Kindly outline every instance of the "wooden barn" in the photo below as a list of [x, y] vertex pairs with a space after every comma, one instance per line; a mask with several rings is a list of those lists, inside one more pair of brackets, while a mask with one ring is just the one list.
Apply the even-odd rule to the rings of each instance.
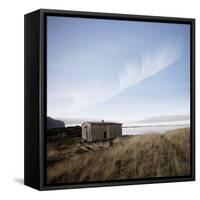
[[84, 122], [82, 125], [82, 137], [84, 140], [92, 142], [92, 141], [96, 141], [112, 139], [117, 137], [121, 137], [122, 135], [122, 125], [121, 123], [107, 122], [101, 121], [103, 122]]

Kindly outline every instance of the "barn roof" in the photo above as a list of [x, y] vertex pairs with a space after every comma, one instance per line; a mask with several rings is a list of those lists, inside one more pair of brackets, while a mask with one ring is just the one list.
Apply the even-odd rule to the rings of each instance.
[[88, 122], [84, 122], [82, 125], [82, 126], [87, 123], [87, 124], [96, 125], [122, 125], [122, 123], [110, 122], [99, 122], [91, 121], [86, 121]]

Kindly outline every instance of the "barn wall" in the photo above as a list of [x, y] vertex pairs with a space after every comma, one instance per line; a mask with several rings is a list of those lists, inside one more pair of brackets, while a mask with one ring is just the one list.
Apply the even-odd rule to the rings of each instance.
[[91, 132], [92, 137], [92, 141], [101, 140], [103, 139], [103, 133], [102, 135], [103, 129], [101, 126], [97, 125], [92, 125]]
[[91, 130], [91, 136], [90, 141], [104, 140], [105, 139], [104, 137], [104, 132], [106, 132], [107, 137], [106, 139], [110, 139], [114, 138], [119, 137], [122, 135], [122, 129], [121, 125], [115, 124], [111, 125], [92, 125]]
[[118, 124], [114, 124], [112, 125], [108, 125], [107, 129], [108, 131], [108, 136], [109, 138], [113, 138], [120, 137], [122, 134], [122, 127], [119, 123], [119, 126]]
[[93, 125], [89, 124], [87, 130], [87, 134], [86, 132], [87, 136], [87, 140], [89, 141], [92, 141], [92, 132], [91, 128], [92, 130], [92, 126]]
[[87, 139], [86, 136], [86, 131], [85, 126], [82, 126], [82, 137], [85, 141]]
[[[101, 140], [110, 139], [122, 136], [122, 125], [118, 124], [104, 124], [106, 125], [99, 124], [95, 124], [85, 123], [82, 127], [82, 137], [84, 140], [91, 141], [96, 141]], [[104, 138], [104, 132], [106, 132], [106, 138]], [[88, 128], [85, 128], [86, 127]]]
[[[89, 123], [85, 123], [82, 127], [82, 137], [85, 141], [86, 140], [90, 141], [91, 135], [90, 137], [91, 133], [91, 125]], [[84, 127], [88, 126], [87, 127], [87, 128]]]

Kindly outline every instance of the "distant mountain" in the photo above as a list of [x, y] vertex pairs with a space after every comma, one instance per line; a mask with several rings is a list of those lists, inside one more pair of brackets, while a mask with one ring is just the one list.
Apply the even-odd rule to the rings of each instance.
[[54, 119], [50, 117], [47, 117], [47, 126], [48, 130], [50, 128], [61, 128], [65, 127], [65, 123], [63, 121]]

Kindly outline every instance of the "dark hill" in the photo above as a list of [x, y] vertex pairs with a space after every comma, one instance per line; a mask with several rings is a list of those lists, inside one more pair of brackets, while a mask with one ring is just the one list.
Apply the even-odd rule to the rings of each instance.
[[63, 121], [54, 119], [50, 117], [47, 117], [47, 129], [54, 128], [64, 128], [65, 127], [65, 123]]
[[72, 127], [56, 128], [48, 129], [47, 132], [47, 137], [48, 141], [54, 141], [63, 140], [63, 138], [70, 138], [81, 137], [81, 133], [82, 129], [80, 126], [72, 126]]

